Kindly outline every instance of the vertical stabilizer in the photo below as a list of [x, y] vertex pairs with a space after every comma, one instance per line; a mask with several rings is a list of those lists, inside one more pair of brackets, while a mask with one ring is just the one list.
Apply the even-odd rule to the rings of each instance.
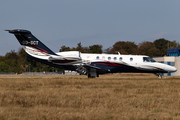
[[14, 29], [16, 30], [5, 30], [10, 32], [8, 33], [11, 33], [15, 35], [15, 36], [18, 40], [21, 45], [26, 46], [26, 48], [31, 48], [35, 51], [34, 52], [42, 53], [45, 54], [56, 55], [55, 53], [46, 46], [39, 40], [34, 36], [32, 35], [30, 31], [26, 30], [18, 29]]

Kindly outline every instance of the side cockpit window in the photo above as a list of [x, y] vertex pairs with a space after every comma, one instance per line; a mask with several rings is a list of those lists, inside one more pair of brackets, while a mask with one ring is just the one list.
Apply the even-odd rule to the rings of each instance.
[[153, 58], [149, 57], [148, 57], [151, 62], [156, 62]]
[[149, 61], [147, 57], [143, 57], [143, 62], [149, 62]]
[[150, 57], [143, 57], [143, 62], [157, 62], [155, 60]]

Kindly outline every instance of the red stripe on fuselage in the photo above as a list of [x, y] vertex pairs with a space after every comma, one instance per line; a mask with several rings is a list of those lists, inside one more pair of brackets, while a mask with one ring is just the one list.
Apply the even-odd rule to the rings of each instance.
[[49, 53], [43, 49], [36, 46], [30, 46], [40, 50], [42, 50], [38, 52], [42, 52]]
[[[107, 62], [109, 62], [107, 63], [98, 63], [96, 64], [101, 64], [111, 66], [122, 66], [115, 63], [105, 60], [101, 60]], [[111, 63], [109, 64], [108, 63], [109, 63]]]

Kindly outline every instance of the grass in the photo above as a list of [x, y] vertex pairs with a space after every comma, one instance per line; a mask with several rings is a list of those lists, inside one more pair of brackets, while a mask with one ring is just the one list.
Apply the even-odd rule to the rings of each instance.
[[169, 77], [161, 79], [151, 74], [110, 74], [106, 75], [102, 75], [98, 78], [89, 79], [85, 76], [22, 76], [18, 75], [8, 76], [0, 75], [0, 120], [20, 120], [24, 119], [29, 120], [89, 120], [115, 120], [119, 119], [138, 120], [158, 120], [165, 119], [169, 120], [180, 119], [180, 77]]

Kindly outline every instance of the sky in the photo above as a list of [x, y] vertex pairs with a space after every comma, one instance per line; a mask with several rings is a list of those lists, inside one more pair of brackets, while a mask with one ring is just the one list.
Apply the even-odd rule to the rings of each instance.
[[137, 44], [146, 41], [154, 42], [153, 41], [160, 38], [164, 38], [171, 41], [175, 40], [180, 43], [180, 6], [180, 0], [111, 0], [27, 0], [0, 0], [0, 55], [3, 56], [8, 52], [12, 50], [18, 51], [21, 47], [15, 36], [3, 30], [24, 29], [29, 30], [35, 36], [47, 46], [55, 52], [58, 52], [61, 46], [76, 47], [77, 43], [81, 42], [82, 46], [86, 47], [97, 44], [102, 45], [104, 49], [111, 47], [118, 41], [129, 41], [134, 42]]

